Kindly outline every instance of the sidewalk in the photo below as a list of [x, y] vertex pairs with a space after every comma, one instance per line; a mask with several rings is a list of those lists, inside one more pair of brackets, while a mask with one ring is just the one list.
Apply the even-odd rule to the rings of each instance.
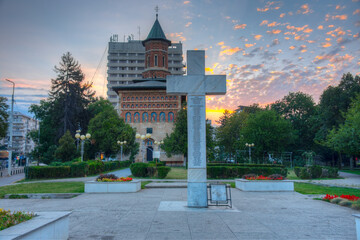
[[23, 173], [19, 173], [21, 174], [11, 175], [13, 176], [1, 177], [0, 180], [0, 187], [3, 186], [11, 184], [17, 181], [21, 180], [25, 178], [25, 174]]
[[360, 190], [360, 175], [343, 172], [340, 172], [339, 170], [339, 176], [345, 178], [343, 179], [323, 180], [308, 180], [305, 182], [320, 184], [330, 186], [344, 187], [359, 188]]
[[145, 189], [135, 193], [85, 194], [69, 199], [0, 199], [0, 206], [5, 209], [21, 211], [71, 211], [69, 227], [70, 239], [78, 240], [87, 239], [110, 239], [114, 240], [123, 239], [154, 239], [158, 240], [167, 239], [222, 239], [271, 239], [275, 240], [302, 239], [339, 239], [356, 240], [355, 218], [351, 214], [358, 214], [359, 211], [326, 202], [313, 199], [295, 192], [243, 192], [237, 189], [231, 189], [233, 204], [233, 209], [216, 208], [198, 209], [184, 207], [176, 208], [181, 204], [186, 205], [187, 189], [183, 188], [157, 188], [155, 189]]

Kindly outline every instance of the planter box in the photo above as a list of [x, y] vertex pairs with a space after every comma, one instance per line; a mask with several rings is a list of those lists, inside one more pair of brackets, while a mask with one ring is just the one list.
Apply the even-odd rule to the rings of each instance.
[[140, 190], [141, 188], [141, 181], [139, 180], [131, 180], [133, 181], [117, 182], [104, 182], [90, 181], [85, 183], [85, 193], [123, 193], [136, 192]]
[[1, 231], [0, 232], [0, 239], [5, 240], [15, 239], [30, 240], [36, 239], [39, 240], [46, 240], [50, 239], [55, 240], [64, 240], [68, 239], [69, 235], [69, 216], [72, 212], [35, 212], [37, 216], [29, 220], [16, 225]]
[[354, 218], [355, 216], [356, 228], [356, 232], [357, 240], [360, 240], [360, 214], [353, 214]]
[[253, 180], [239, 179], [235, 179], [236, 187], [237, 188], [243, 191], [294, 191], [294, 182], [290, 180]]

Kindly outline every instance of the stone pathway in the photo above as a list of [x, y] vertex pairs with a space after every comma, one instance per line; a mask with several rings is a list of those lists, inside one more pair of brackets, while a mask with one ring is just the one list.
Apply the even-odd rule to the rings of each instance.
[[360, 190], [360, 175], [343, 172], [339, 172], [339, 176], [345, 178], [343, 179], [323, 180], [309, 180], [306, 182], [332, 186], [344, 187], [359, 188]]
[[243, 192], [237, 189], [231, 189], [234, 209], [191, 209], [167, 208], [172, 201], [176, 205], [187, 200], [187, 189], [181, 188], [157, 188], [155, 189], [144, 189], [136, 193], [85, 194], [69, 199], [0, 199], [0, 206], [5, 209], [27, 211], [71, 211], [69, 227], [70, 240], [95, 239], [101, 240], [106, 239], [113, 240], [124, 239], [129, 240], [154, 239], [158, 240], [167, 239], [245, 239], [249, 240], [256, 239], [284, 240], [293, 239], [328, 239], [339, 239], [356, 240], [355, 218], [351, 214], [358, 214], [359, 211], [326, 202], [313, 199], [295, 192]]
[[17, 181], [21, 180], [25, 178], [25, 174], [23, 173], [19, 173], [21, 174], [11, 175], [13, 176], [1, 177], [0, 180], [0, 187], [3, 186], [11, 184]]

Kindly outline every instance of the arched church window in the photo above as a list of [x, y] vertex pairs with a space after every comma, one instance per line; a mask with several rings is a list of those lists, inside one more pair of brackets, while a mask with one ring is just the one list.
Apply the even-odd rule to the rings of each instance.
[[127, 97], [127, 101], [130, 101], [130, 97]]
[[156, 54], [154, 57], [154, 66], [158, 66], [158, 57]]
[[147, 97], [144, 97], [144, 100], [147, 100]]

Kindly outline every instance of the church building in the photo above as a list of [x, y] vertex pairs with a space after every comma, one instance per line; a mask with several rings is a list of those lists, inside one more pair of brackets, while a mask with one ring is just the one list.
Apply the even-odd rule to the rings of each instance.
[[[155, 144], [160, 142], [166, 137], [166, 133], [170, 135], [173, 130], [177, 114], [186, 98], [185, 96], [171, 94], [171, 95], [166, 94], [166, 76], [171, 75], [171, 71], [169, 71], [169, 49], [172, 45], [171, 41], [167, 39], [158, 20], [158, 14], [156, 14], [156, 19], [146, 39], [141, 42], [145, 50], [145, 55], [144, 68], [141, 78], [135, 78], [129, 81], [128, 84], [115, 86], [111, 88], [118, 96], [118, 110], [121, 117], [136, 130], [137, 134], [146, 136], [148, 134], [146, 139], [138, 139], [140, 142], [140, 150], [135, 159], [136, 162], [145, 162], [153, 160], [153, 152], [159, 151], [159, 145]], [[167, 165], [183, 165], [184, 159], [182, 155], [174, 155], [168, 158], [163, 152], [160, 157], [160, 161], [165, 161]], [[182, 67], [181, 72], [183, 73]]]

